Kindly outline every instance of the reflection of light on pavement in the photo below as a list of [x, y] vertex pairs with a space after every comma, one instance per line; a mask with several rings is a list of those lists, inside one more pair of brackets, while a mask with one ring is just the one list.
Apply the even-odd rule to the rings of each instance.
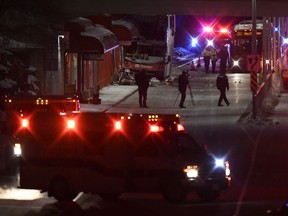
[[86, 210], [91, 208], [95, 208], [99, 209], [101, 208], [99, 204], [101, 200], [101, 198], [97, 195], [82, 193], [83, 192], [79, 193], [77, 197], [73, 200], [75, 202], [80, 206], [82, 210]]
[[6, 189], [0, 188], [0, 199], [7, 199], [24, 200], [31, 200], [41, 198], [45, 195], [38, 190], [29, 190], [25, 189], [9, 188]]

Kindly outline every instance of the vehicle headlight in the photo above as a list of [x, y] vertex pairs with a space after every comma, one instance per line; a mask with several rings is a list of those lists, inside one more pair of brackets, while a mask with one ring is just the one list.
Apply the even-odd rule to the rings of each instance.
[[239, 60], [233, 60], [233, 67], [239, 67], [240, 65]]
[[191, 179], [191, 178], [195, 178], [198, 177], [198, 166], [196, 165], [192, 165], [194, 166], [187, 166], [183, 171], [186, 173], [187, 177]]
[[21, 155], [21, 144], [19, 143], [15, 143], [13, 150], [14, 150], [14, 155], [18, 157]]
[[225, 164], [224, 159], [220, 158], [215, 158], [215, 166], [216, 168], [220, 167], [224, 168], [225, 166]]

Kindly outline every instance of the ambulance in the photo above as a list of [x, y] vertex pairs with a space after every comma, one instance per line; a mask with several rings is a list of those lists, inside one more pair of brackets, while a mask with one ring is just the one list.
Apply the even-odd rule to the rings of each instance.
[[1, 109], [3, 116], [1, 124], [1, 131], [0, 154], [0, 172], [14, 172], [17, 168], [15, 164], [17, 161], [17, 157], [20, 153], [20, 149], [14, 146], [14, 142], [17, 137], [16, 135], [18, 131], [21, 121], [18, 120], [24, 115], [31, 115], [35, 112], [45, 112], [45, 109], [53, 109], [54, 113], [67, 112], [77, 111], [80, 109], [80, 105], [79, 100], [77, 95], [68, 96], [58, 95], [47, 95], [43, 96], [25, 95], [18, 95], [10, 96], [6, 95], [1, 98]]
[[25, 189], [38, 189], [59, 200], [72, 200], [80, 192], [97, 194], [104, 199], [115, 199], [125, 193], [161, 193], [166, 200], [172, 202], [182, 202], [190, 192], [196, 192], [202, 200], [212, 201], [218, 198], [221, 192], [229, 187], [231, 180], [229, 161], [219, 160], [211, 156], [204, 147], [198, 144], [185, 130], [178, 114], [111, 113], [74, 111], [70, 112], [56, 112], [49, 103], [38, 104], [33, 113], [18, 113], [19, 128], [15, 129], [15, 145], [18, 149], [19, 156], [20, 176], [19, 187]]

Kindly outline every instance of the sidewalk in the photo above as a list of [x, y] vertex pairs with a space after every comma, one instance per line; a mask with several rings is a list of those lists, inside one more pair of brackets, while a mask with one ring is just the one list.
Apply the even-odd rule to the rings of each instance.
[[135, 85], [123, 85], [113, 84], [115, 85], [111, 85], [107, 86], [100, 90], [99, 96], [101, 100], [101, 104], [81, 104], [80, 109], [80, 110], [89, 111], [100, 112], [104, 112], [113, 107], [118, 105], [119, 104], [127, 98], [136, 92], [137, 92], [138, 87]]
[[272, 115], [274, 123], [277, 125], [286, 126], [288, 126], [288, 120], [287, 116], [288, 114], [287, 110], [288, 100], [288, 94], [286, 91], [285, 93], [281, 93], [281, 97], [279, 98], [278, 99], [278, 104], [276, 105]]

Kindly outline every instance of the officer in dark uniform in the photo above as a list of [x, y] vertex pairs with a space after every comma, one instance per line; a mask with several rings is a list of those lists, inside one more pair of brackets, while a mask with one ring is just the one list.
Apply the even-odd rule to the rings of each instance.
[[220, 92], [220, 96], [218, 102], [218, 106], [223, 106], [222, 103], [221, 105], [223, 98], [228, 107], [230, 104], [226, 96], [226, 88], [228, 92], [229, 88], [229, 84], [227, 75], [223, 72], [222, 72], [217, 76], [216, 83], [217, 88]]
[[184, 71], [183, 71], [181, 75], [179, 76], [178, 81], [178, 88], [181, 94], [181, 99], [179, 105], [180, 108], [187, 108], [184, 106], [184, 102], [186, 97], [186, 89], [188, 84], [189, 86], [189, 82], [188, 77], [189, 76], [188, 72]]
[[148, 76], [147, 75], [145, 70], [144, 69], [140, 72], [135, 74], [135, 79], [137, 87], [138, 85], [139, 101], [139, 106], [142, 108], [148, 108], [147, 103], [146, 105], [147, 97], [147, 93], [150, 81]]

